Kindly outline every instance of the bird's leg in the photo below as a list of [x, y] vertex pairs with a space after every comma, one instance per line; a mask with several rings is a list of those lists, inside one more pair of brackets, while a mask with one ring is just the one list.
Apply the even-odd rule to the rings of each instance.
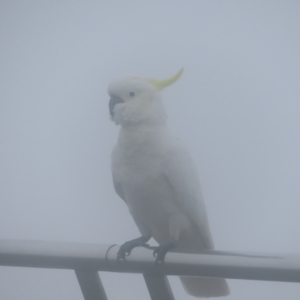
[[172, 248], [176, 246], [177, 241], [173, 238], [171, 238], [161, 244], [157, 247], [156, 248], [153, 253], [153, 256], [156, 257], [156, 264], [162, 264], [164, 261], [166, 253]]
[[130, 255], [131, 252], [133, 248], [140, 246], [144, 246], [148, 245], [146, 244], [151, 238], [151, 236], [141, 236], [141, 237], [134, 239], [124, 243], [120, 248], [118, 252], [117, 257], [118, 261], [121, 260], [125, 260], [125, 257], [129, 255]]

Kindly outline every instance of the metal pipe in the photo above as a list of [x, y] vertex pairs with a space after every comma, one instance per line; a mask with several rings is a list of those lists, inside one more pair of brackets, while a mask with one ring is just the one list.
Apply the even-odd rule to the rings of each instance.
[[175, 300], [174, 296], [169, 283], [167, 276], [161, 275], [143, 274], [151, 299], [152, 300], [162, 300], [160, 299], [167, 300]]
[[79, 243], [55, 242], [30, 241], [10, 240], [0, 240], [0, 265], [7, 266], [32, 267], [41, 268], [70, 269], [87, 269], [97, 271], [99, 270], [104, 271], [108, 271], [106, 259], [106, 253], [110, 246], [108, 245], [83, 244]]
[[107, 300], [107, 297], [98, 272], [86, 270], [75, 270], [76, 275], [83, 295], [85, 300]]
[[5, 266], [33, 267], [42, 268], [73, 269], [83, 269], [97, 271], [104, 271], [149, 274], [188, 276], [219, 277], [240, 279], [244, 279], [296, 282], [300, 282], [300, 255], [273, 255], [249, 254], [215, 251], [207, 251], [201, 254], [169, 253], [166, 255], [165, 264], [157, 266], [151, 250], [140, 247], [134, 249], [124, 262], [117, 261], [117, 253], [120, 246], [69, 243], [22, 241], [0, 240], [0, 265]]

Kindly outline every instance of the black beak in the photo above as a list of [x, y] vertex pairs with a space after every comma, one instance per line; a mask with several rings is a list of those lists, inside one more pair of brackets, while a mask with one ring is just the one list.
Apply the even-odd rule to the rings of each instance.
[[113, 115], [113, 110], [115, 105], [119, 103], [124, 103], [124, 101], [122, 99], [118, 97], [112, 96], [109, 102], [109, 110], [112, 117]]

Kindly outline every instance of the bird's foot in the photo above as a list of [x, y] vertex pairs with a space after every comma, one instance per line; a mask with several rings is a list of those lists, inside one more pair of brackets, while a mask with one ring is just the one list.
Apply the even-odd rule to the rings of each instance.
[[154, 249], [153, 256], [156, 257], [156, 265], [163, 264], [165, 257], [166, 253], [172, 248], [175, 247], [177, 242], [176, 241], [174, 238], [170, 238], [170, 239], [166, 241]]
[[134, 239], [124, 243], [120, 248], [117, 255], [117, 259], [118, 261], [127, 259], [126, 258], [126, 256], [129, 256], [133, 248], [140, 246], [144, 246], [148, 245], [145, 243], [149, 241], [151, 237], [147, 236], [141, 236], [141, 237]]

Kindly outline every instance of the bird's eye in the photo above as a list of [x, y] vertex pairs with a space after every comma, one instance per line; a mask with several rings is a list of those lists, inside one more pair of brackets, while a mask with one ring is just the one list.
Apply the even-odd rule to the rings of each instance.
[[134, 92], [130, 92], [129, 94], [132, 98], [133, 96], [134, 98], [135, 94]]

